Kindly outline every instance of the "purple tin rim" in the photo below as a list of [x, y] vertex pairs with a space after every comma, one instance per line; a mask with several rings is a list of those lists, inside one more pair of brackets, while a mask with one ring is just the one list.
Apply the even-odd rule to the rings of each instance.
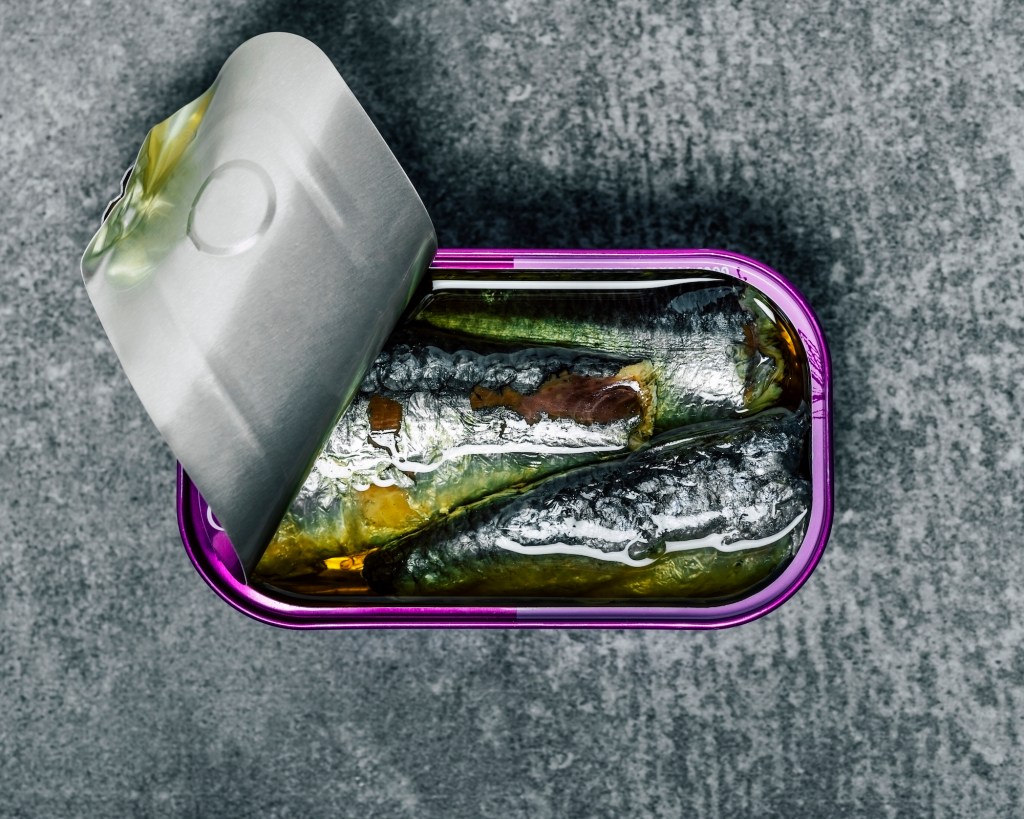
[[717, 250], [604, 250], [440, 249], [431, 264], [431, 270], [692, 269], [720, 272], [758, 287], [784, 313], [798, 333], [808, 358], [811, 393], [811, 515], [803, 542], [787, 568], [766, 587], [746, 598], [719, 606], [548, 606], [540, 607], [347, 605], [343, 606], [297, 605], [272, 597], [245, 583], [233, 550], [199, 492], [179, 464], [177, 468], [177, 510], [180, 534], [186, 551], [197, 571], [220, 597], [239, 611], [261, 622], [287, 628], [317, 629], [334, 628], [612, 628], [713, 629], [735, 626], [764, 616], [791, 598], [806, 581], [819, 562], [829, 536], [833, 514], [831, 368], [823, 332], [809, 304], [789, 282], [773, 269], [739, 254]]

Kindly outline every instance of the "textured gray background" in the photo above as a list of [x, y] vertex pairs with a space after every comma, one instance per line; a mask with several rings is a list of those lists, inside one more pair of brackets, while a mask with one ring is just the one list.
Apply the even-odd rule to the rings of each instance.
[[[250, 2], [14, 4], [0, 6], [0, 384], [0, 813], [18, 815], [676, 816], [681, 815], [1005, 816], [1021, 811], [1024, 710], [1021, 340], [1024, 329], [1024, 16], [1020, 2], [823, 3], [815, 0], [687, 3], [407, 2], [342, 4]], [[722, 246], [758, 257], [791, 277], [819, 310], [835, 364], [836, 520], [830, 547], [816, 574], [792, 602], [760, 622], [721, 633], [535, 632], [289, 633], [256, 624], [219, 602], [193, 571], [178, 541], [173, 509], [174, 465], [120, 371], [79, 281], [78, 258], [148, 128], [205, 89], [230, 51], [247, 36], [277, 28], [309, 35], [332, 57], [406, 166], [448, 246]]]

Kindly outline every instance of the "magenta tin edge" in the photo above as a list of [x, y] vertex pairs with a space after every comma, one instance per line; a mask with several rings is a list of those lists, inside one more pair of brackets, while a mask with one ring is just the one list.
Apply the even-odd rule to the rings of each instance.
[[616, 606], [563, 607], [396, 606], [297, 606], [272, 598], [245, 584], [226, 538], [219, 534], [202, 498], [179, 464], [177, 470], [177, 511], [180, 534], [186, 551], [197, 571], [219, 596], [239, 611], [261, 622], [288, 628], [613, 628], [714, 629], [743, 624], [769, 613], [793, 596], [817, 566], [829, 537], [833, 510], [831, 403], [831, 368], [825, 338], [810, 305], [791, 284], [773, 269], [739, 254], [715, 250], [600, 250], [439, 249], [432, 263], [432, 269], [651, 269], [712, 269], [751, 283], [767, 295], [784, 313], [798, 332], [807, 354], [811, 384], [811, 465], [812, 499], [811, 517], [805, 539], [787, 569], [766, 588], [740, 601], [714, 607]]

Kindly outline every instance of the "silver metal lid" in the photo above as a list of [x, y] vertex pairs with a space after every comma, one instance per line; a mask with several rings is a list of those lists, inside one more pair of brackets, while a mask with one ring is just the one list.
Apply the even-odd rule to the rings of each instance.
[[84, 254], [82, 268], [88, 293], [126, 373], [152, 419], [225, 528], [247, 572], [255, 566], [334, 423], [347, 406], [436, 251], [436, 238], [429, 217], [402, 168], [327, 57], [313, 44], [295, 35], [272, 33], [253, 38], [233, 52], [209, 92], [154, 128], [146, 138], [124, 192]]

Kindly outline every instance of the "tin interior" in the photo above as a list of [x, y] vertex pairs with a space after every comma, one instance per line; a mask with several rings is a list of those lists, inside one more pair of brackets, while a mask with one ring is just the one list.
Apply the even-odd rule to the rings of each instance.
[[270, 623], [298, 627], [395, 626], [500, 626], [504, 625], [709, 628], [735, 624], [767, 612], [792, 595], [814, 567], [825, 544], [831, 517], [831, 459], [827, 353], [821, 332], [806, 302], [780, 275], [757, 263], [734, 254], [706, 251], [475, 251], [440, 250], [430, 270], [435, 288], [452, 286], [451, 279], [498, 279], [513, 275], [534, 280], [544, 286], [569, 279], [606, 280], [615, 278], [613, 271], [630, 271], [635, 278], [643, 270], [664, 281], [668, 271], [679, 270], [681, 277], [699, 277], [700, 272], [745, 282], [762, 292], [785, 318], [797, 336], [807, 361], [803, 373], [805, 400], [811, 415], [804, 469], [813, 489], [806, 534], [792, 558], [774, 577], [736, 599], [681, 605], [589, 601], [537, 601], [539, 605], [507, 605], [510, 601], [446, 601], [327, 597], [310, 597], [267, 586], [245, 584], [232, 549], [218, 522], [183, 470], [179, 469], [179, 521], [185, 547], [199, 571], [222, 597], [251, 616]]

